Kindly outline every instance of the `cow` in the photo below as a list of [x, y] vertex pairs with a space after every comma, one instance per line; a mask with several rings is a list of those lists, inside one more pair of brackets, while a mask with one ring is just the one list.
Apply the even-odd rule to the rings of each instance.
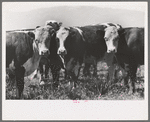
[[53, 27], [56, 31], [60, 29], [59, 28], [62, 26], [62, 22], [58, 22], [54, 20], [47, 20], [45, 23], [45, 25], [49, 25]]
[[[102, 60], [104, 56], [107, 49], [106, 44], [104, 38], [104, 29], [107, 28], [108, 24], [107, 25], [103, 24], [97, 24], [95, 25], [91, 25], [79, 27], [61, 27], [58, 31], [56, 35], [57, 41], [59, 45], [58, 51], [57, 53], [64, 56], [66, 71], [67, 69], [67, 75], [71, 76], [74, 82], [74, 86], [75, 85], [79, 74], [80, 68], [84, 60], [84, 58], [89, 57], [95, 57], [96, 62]], [[98, 36], [96, 32], [98, 30], [102, 30], [102, 33], [99, 35]]]
[[[51, 68], [53, 72], [52, 74], [54, 75], [55, 74], [54, 78], [57, 82], [59, 77], [59, 72], [60, 70], [63, 66], [61, 62], [61, 57], [58, 56], [58, 54], [56, 60], [57, 60], [60, 62], [58, 63], [59, 62], [55, 63], [55, 62], [52, 58], [50, 62], [50, 58], [45, 57], [43, 56], [40, 61], [39, 65], [39, 69], [41, 76], [41, 78], [40, 85], [44, 85], [45, 84], [44, 79], [47, 79], [48, 77], [49, 68]], [[54, 20], [48, 20], [45, 22], [45, 26], [48, 26], [46, 25], [52, 26], [55, 31], [58, 31], [60, 27], [62, 24], [62, 22], [58, 22]], [[45, 69], [44, 70], [43, 65], [45, 65]], [[40, 26], [37, 26], [38, 29]]]
[[42, 78], [40, 84], [40, 85], [44, 85], [46, 83], [43, 80], [43, 65], [45, 65], [45, 78], [49, 77], [48, 76], [48, 72], [50, 67], [53, 78], [53, 86], [56, 87], [58, 86], [59, 77], [59, 73], [61, 69], [64, 69], [64, 67], [62, 59], [57, 53], [57, 44], [55, 38], [56, 40], [56, 32], [54, 28], [52, 27], [54, 26], [47, 25], [43, 27], [50, 27], [53, 32], [52, 34], [49, 29], [46, 29], [42, 27], [38, 27], [35, 29], [39, 31], [39, 40], [46, 39], [50, 41], [50, 45], [49, 50], [50, 50], [50, 54], [46, 55], [47, 56], [42, 56], [40, 61], [39, 64], [40, 73]]
[[[114, 53], [117, 60], [117, 62], [127, 73], [124, 79], [125, 86], [126, 84], [129, 89], [128, 82], [129, 78], [131, 79], [132, 87], [132, 92], [135, 93], [135, 92], [136, 73], [138, 65], [144, 65], [144, 28], [133, 27], [127, 28], [123, 28], [120, 30], [119, 31], [116, 27], [112, 26], [113, 27], [108, 27], [105, 29], [105, 33], [104, 37], [107, 47], [107, 53]], [[99, 30], [98, 29], [97, 34], [101, 34], [101, 30]]]
[[[34, 33], [32, 32], [27, 32], [27, 33], [19, 31], [10, 32], [6, 32], [6, 68], [9, 68], [9, 63], [10, 65], [13, 60], [14, 62], [16, 83], [16, 98], [19, 99], [23, 96], [22, 95], [24, 88], [24, 76], [26, 72], [26, 74], [30, 74], [33, 72], [38, 68], [41, 56], [45, 56], [51, 53], [50, 49], [49, 51], [50, 47], [51, 39], [53, 34], [55, 34], [55, 30], [50, 26], [46, 26], [44, 27], [43, 27], [36, 29]], [[46, 34], [48, 38], [44, 38], [44, 37]]]

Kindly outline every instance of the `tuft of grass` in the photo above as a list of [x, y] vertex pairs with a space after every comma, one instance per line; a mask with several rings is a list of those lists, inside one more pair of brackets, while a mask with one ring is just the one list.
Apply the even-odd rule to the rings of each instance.
[[[53, 87], [53, 81], [51, 76], [48, 80], [47, 80], [45, 85], [41, 86], [39, 84], [39, 77], [37, 77], [31, 80], [32, 79], [25, 78], [24, 80], [25, 82], [23, 95], [23, 99], [28, 100], [143, 100], [144, 98], [144, 85], [143, 76], [140, 76], [136, 85], [137, 92], [133, 94], [131, 94], [129, 89], [127, 89], [125, 85], [124, 87], [123, 80], [118, 79], [122, 76], [119, 75], [119, 78], [115, 81], [117, 82], [110, 82], [108, 78], [108, 69], [104, 63], [104, 65], [100, 64], [102, 68], [100, 69], [103, 69], [98, 72], [98, 76], [97, 78], [92, 75], [92, 74], [88, 76], [83, 76], [83, 73], [80, 73], [79, 79], [77, 83], [76, 87], [74, 87], [74, 83], [70, 80], [66, 80], [62, 77], [60, 77], [59, 85], [57, 88]], [[10, 80], [7, 76], [6, 81], [6, 99], [15, 99], [16, 95], [16, 90], [14, 81], [16, 80], [14, 79]], [[142, 69], [141, 72], [145, 72]]]

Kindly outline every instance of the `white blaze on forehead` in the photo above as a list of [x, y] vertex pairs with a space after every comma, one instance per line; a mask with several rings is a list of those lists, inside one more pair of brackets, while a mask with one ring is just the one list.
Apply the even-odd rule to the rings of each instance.
[[83, 31], [77, 27], [72, 27], [75, 28], [77, 31], [78, 29], [78, 31], [82, 37], [82, 38], [84, 42], [85, 40], [83, 36]]
[[44, 52], [48, 51], [50, 54], [48, 47], [49, 49], [50, 41], [48, 40], [49, 34], [49, 30], [53, 28], [49, 26], [45, 26], [43, 27], [37, 28], [35, 31], [35, 41], [36, 39], [38, 43], [37, 44], [39, 51], [39, 55], [43, 54], [41, 53]]
[[119, 36], [117, 32], [118, 32], [117, 28], [114, 26], [110, 26], [106, 28], [105, 31], [105, 37], [104, 35], [105, 39], [107, 36], [106, 46], [107, 44], [107, 51], [108, 53], [115, 50], [116, 53], [117, 51], [118, 41], [114, 41], [114, 40], [118, 40], [117, 36], [118, 37]]
[[64, 43], [66, 39], [69, 35], [69, 28], [67, 29], [64, 27], [60, 27], [60, 28], [57, 32], [56, 36], [59, 40], [59, 46], [58, 53], [60, 50], [64, 51], [65, 50]]
[[60, 28], [57, 32], [56, 37], [60, 39], [66, 39], [68, 37], [69, 33], [69, 27], [68, 30], [64, 27], [60, 27]]

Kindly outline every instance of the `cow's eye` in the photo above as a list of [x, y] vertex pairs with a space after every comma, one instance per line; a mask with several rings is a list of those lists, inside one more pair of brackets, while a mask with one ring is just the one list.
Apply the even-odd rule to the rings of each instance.
[[66, 33], [64, 32], [63, 32], [62, 35]]

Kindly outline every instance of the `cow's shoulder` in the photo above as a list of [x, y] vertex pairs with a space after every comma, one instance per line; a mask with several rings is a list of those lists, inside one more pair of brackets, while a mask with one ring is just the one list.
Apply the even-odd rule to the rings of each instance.
[[94, 25], [90, 25], [84, 26], [79, 27], [82, 31], [86, 33], [87, 32], [94, 33], [98, 30], [103, 30], [107, 27], [106, 26], [98, 24]]
[[6, 44], [8, 45], [15, 46], [22, 45], [22, 47], [28, 47], [26, 46], [31, 47], [34, 39], [34, 36], [33, 38], [31, 37], [29, 32], [19, 31], [15, 31], [13, 32], [6, 32]]
[[105, 27], [102, 25], [90, 25], [86, 26], [78, 27], [81, 29], [83, 33], [83, 37], [84, 37], [86, 42], [92, 42], [90, 43], [94, 42], [93, 43], [97, 42], [97, 38], [98, 38], [96, 31], [97, 33], [97, 30], [104, 30]]

